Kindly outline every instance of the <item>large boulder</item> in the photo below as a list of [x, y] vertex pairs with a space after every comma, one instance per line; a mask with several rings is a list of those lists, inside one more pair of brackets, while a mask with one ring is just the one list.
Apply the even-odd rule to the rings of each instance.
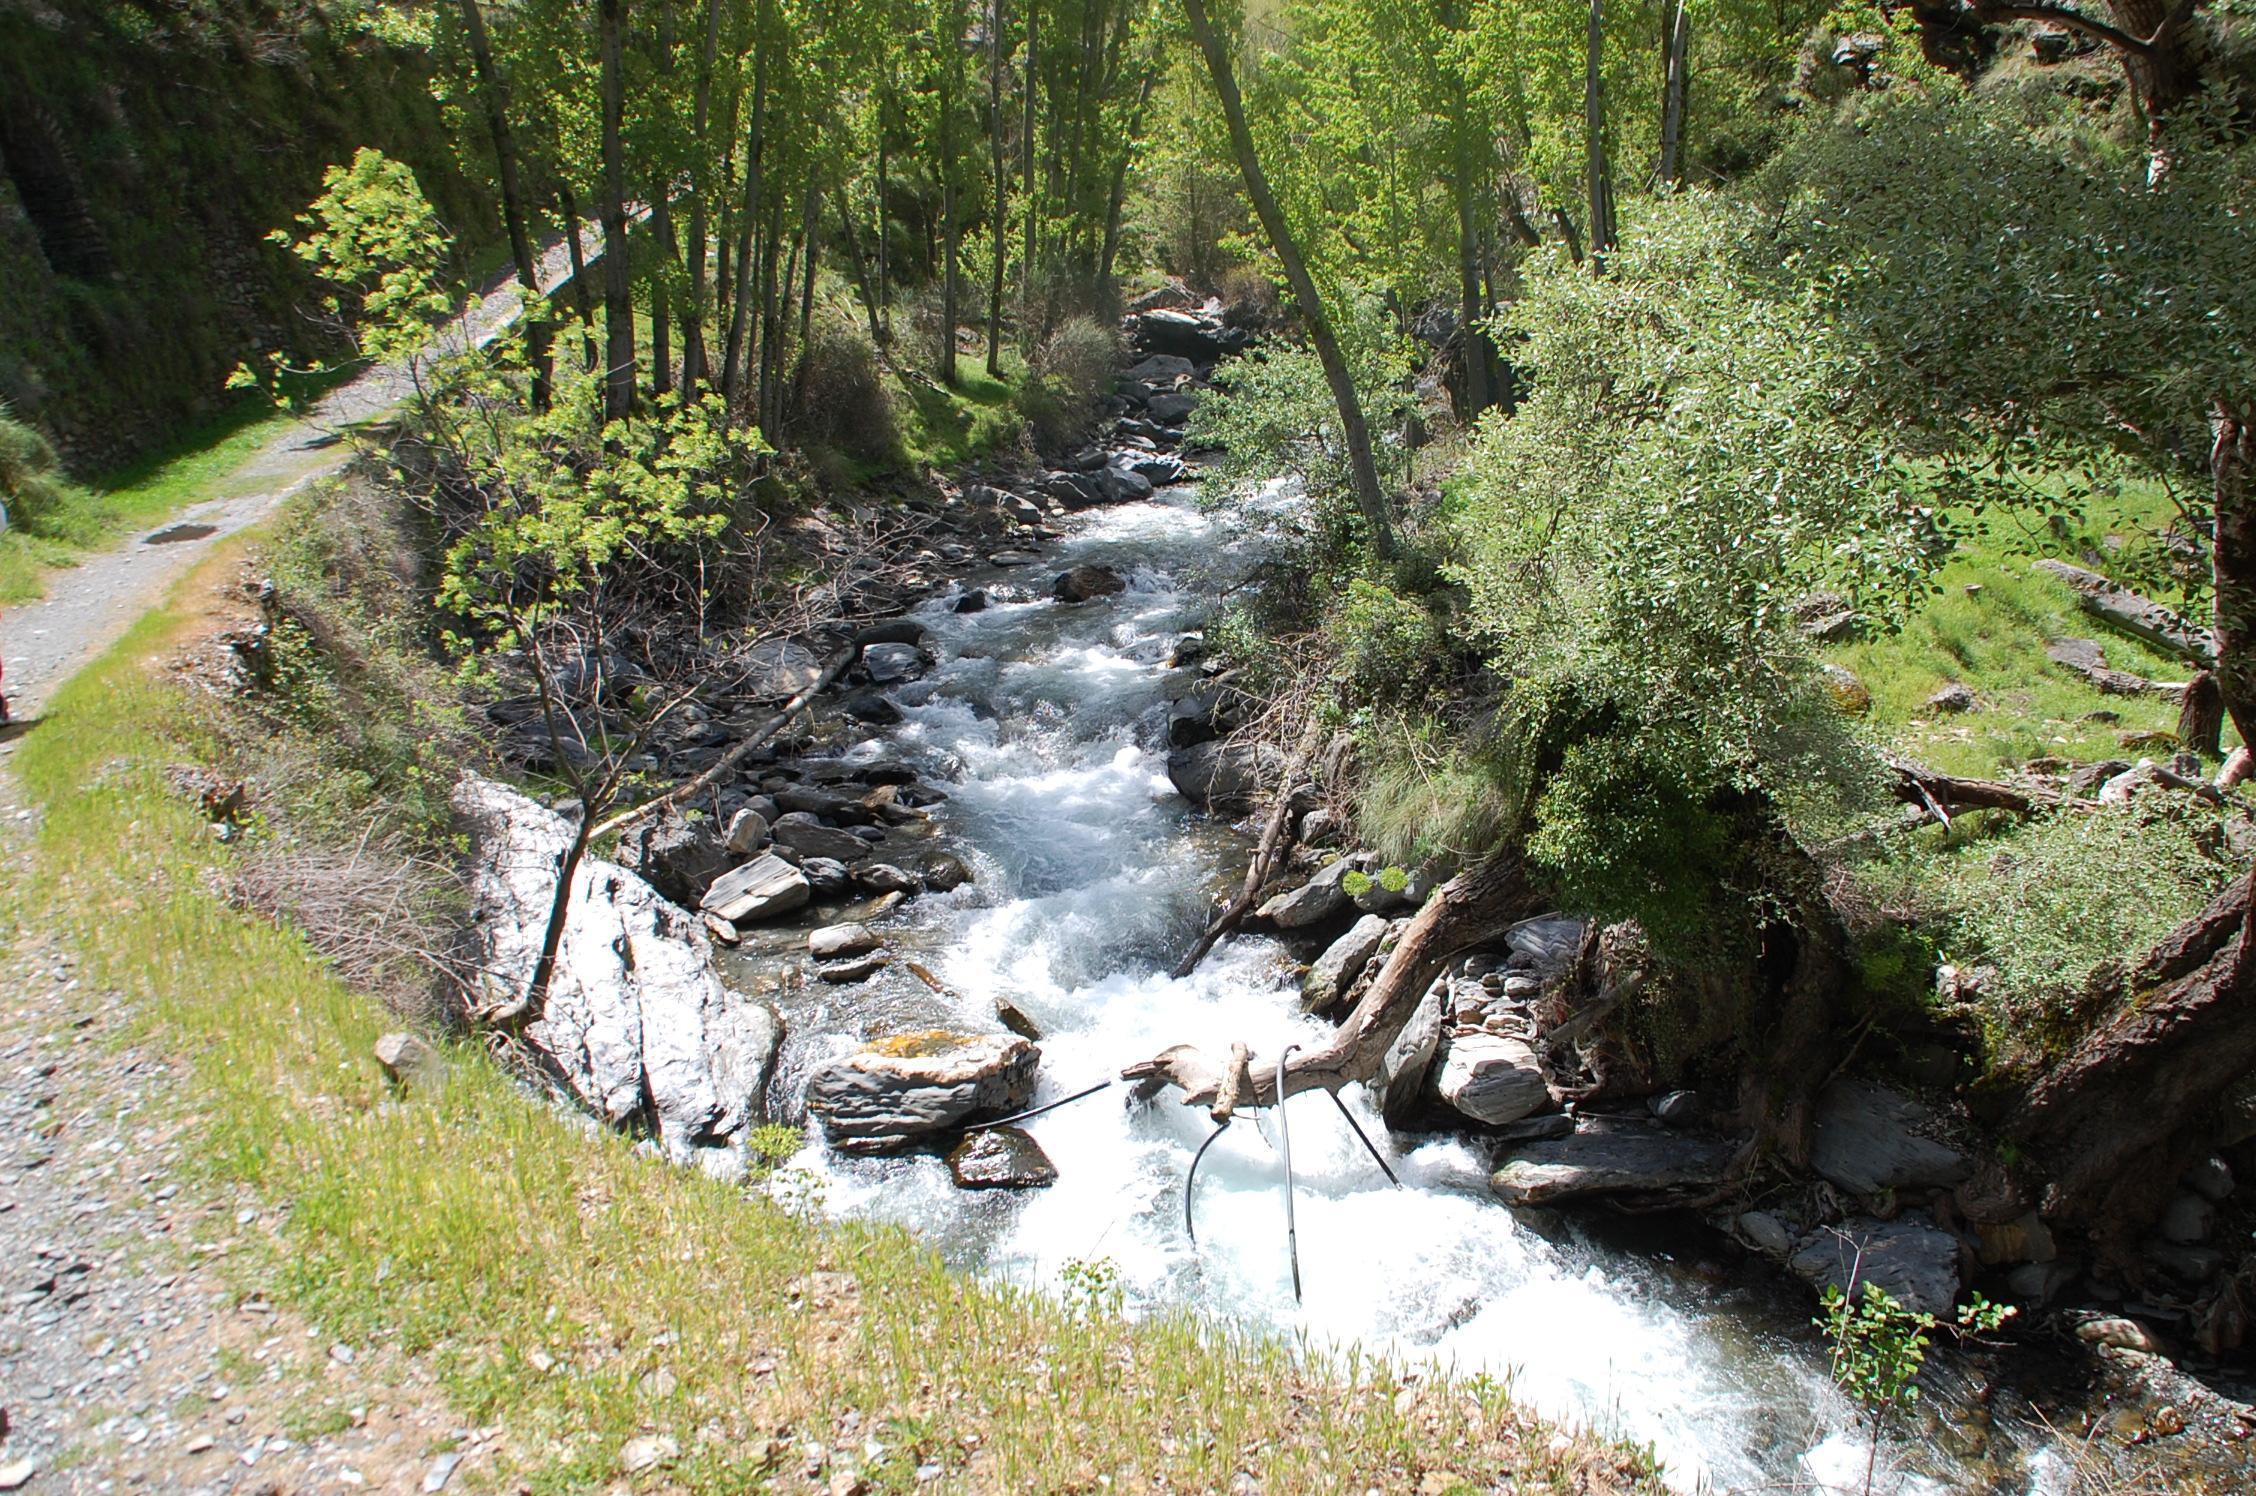
[[922, 650], [914, 644], [889, 642], [868, 645], [862, 652], [862, 665], [872, 682], [881, 685], [897, 683], [922, 674], [928, 662]]
[[821, 678], [823, 663], [811, 648], [793, 641], [772, 639], [762, 641], [746, 651], [741, 660], [745, 673], [743, 691], [754, 698], [778, 701], [786, 700], [813, 686]]
[[805, 812], [789, 812], [778, 817], [770, 828], [773, 841], [808, 858], [827, 858], [850, 863], [867, 856], [871, 850], [869, 844], [849, 831], [825, 825], [815, 815]]
[[1549, 1090], [1533, 1048], [1521, 1039], [1482, 1031], [1459, 1032], [1448, 1038], [1435, 1079], [1435, 1088], [1443, 1102], [1462, 1115], [1488, 1125], [1503, 1125], [1529, 1116], [1551, 1104]]
[[1344, 883], [1346, 876], [1356, 870], [1356, 859], [1343, 857], [1326, 866], [1304, 885], [1271, 897], [1256, 910], [1257, 917], [1283, 929], [1300, 929], [1322, 924], [1346, 912], [1352, 904]]
[[1167, 764], [1170, 780], [1187, 799], [1213, 813], [1236, 816], [1250, 812], [1265, 770], [1275, 771], [1278, 755], [1272, 750], [1249, 744], [1213, 741], [1200, 743], [1170, 753]]
[[1507, 932], [1506, 942], [1516, 965], [1529, 971], [1545, 986], [1568, 974], [1578, 957], [1588, 931], [1588, 922], [1579, 918], [1551, 916], [1523, 922]]
[[1109, 464], [1096, 475], [1105, 498], [1112, 502], [1134, 502], [1149, 499], [1154, 491], [1152, 481], [1130, 467]]
[[1032, 1135], [1017, 1127], [986, 1128], [972, 1133], [947, 1154], [947, 1163], [955, 1183], [964, 1189], [1017, 1189], [1045, 1187], [1055, 1182], [1058, 1170]]
[[1446, 975], [1433, 982], [1384, 1055], [1376, 1088], [1382, 1115], [1390, 1126], [1406, 1122], [1415, 1113], [1444, 1031], [1449, 994]]
[[1187, 313], [1171, 309], [1155, 309], [1138, 316], [1132, 336], [1137, 348], [1153, 353], [1171, 354], [1200, 364], [1212, 363], [1226, 352], [1219, 327]]
[[1891, 1190], [1949, 1187], [1966, 1179], [1970, 1171], [1965, 1157], [1955, 1150], [1920, 1134], [1933, 1126], [1932, 1116], [1924, 1107], [1884, 1085], [1848, 1077], [1829, 1084], [1818, 1098], [1810, 1147], [1811, 1169], [1837, 1186], [1863, 1196]]
[[1196, 366], [1187, 359], [1169, 354], [1153, 354], [1143, 359], [1126, 371], [1126, 378], [1152, 386], [1172, 386], [1177, 380], [1196, 376]]
[[1086, 564], [1074, 567], [1058, 576], [1053, 585], [1053, 594], [1059, 602], [1074, 604], [1125, 591], [1127, 583], [1116, 570], [1102, 565]]
[[735, 925], [754, 924], [793, 912], [809, 904], [813, 890], [805, 871], [772, 854], [764, 854], [718, 878], [707, 890], [699, 907]]
[[1491, 1189], [1509, 1204], [1558, 1206], [1601, 1203], [1631, 1211], [1672, 1209], [1711, 1193], [1725, 1181], [1736, 1149], [1727, 1141], [1701, 1138], [1655, 1126], [1595, 1121], [1582, 1124], [1568, 1137], [1522, 1144], [1491, 1176]]
[[1020, 1036], [929, 1031], [873, 1041], [858, 1052], [821, 1068], [809, 1079], [805, 1101], [834, 1149], [857, 1153], [895, 1152], [927, 1142], [962, 1123], [1022, 1110], [1033, 1096], [1040, 1050]]
[[1821, 1227], [1800, 1239], [1787, 1263], [1791, 1271], [1821, 1290], [1829, 1285], [1860, 1296], [1863, 1282], [1875, 1283], [1912, 1311], [1948, 1316], [1955, 1306], [1961, 1285], [1958, 1241], [1919, 1212], [1908, 1212], [1890, 1221], [1856, 1217], [1838, 1226]]
[[1156, 394], [1147, 401], [1147, 412], [1153, 421], [1166, 425], [1178, 425], [1185, 421], [1196, 408], [1199, 402], [1197, 395], [1190, 392]]
[[653, 885], [667, 898], [685, 907], [694, 907], [711, 883], [729, 869], [735, 860], [725, 838], [710, 818], [686, 816], [670, 809], [635, 824], [622, 836], [617, 853], [618, 862]]
[[1366, 915], [1329, 946], [1312, 966], [1302, 982], [1301, 1006], [1304, 1012], [1317, 1013], [1331, 1007], [1343, 998], [1384, 941], [1389, 922], [1378, 915]]
[[[727, 1174], [741, 1173], [745, 1163], [744, 1138], [764, 1120], [765, 1096], [783, 1029], [774, 1011], [724, 988], [700, 922], [634, 874], [608, 861], [587, 857], [576, 872], [558, 957], [543, 1010], [524, 1034], [576, 1099], [612, 1126], [645, 1118], [668, 1156]], [[470, 913], [483, 971], [499, 997], [522, 993], [539, 958], [560, 865], [574, 833], [568, 822], [505, 786], [469, 775], [455, 789], [452, 802], [468, 828], [475, 850]]]

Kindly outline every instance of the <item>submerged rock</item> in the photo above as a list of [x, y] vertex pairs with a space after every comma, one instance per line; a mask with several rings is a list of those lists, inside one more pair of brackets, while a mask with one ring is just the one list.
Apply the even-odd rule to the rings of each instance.
[[[743, 1136], [764, 1120], [765, 1094], [783, 1029], [773, 1010], [724, 988], [699, 919], [661, 897], [651, 885], [615, 864], [589, 857], [579, 867], [545, 1009], [525, 1033], [574, 1096], [612, 1126], [647, 1115], [667, 1155], [732, 1174], [743, 1167]], [[504, 994], [522, 991], [539, 956], [560, 860], [573, 835], [568, 822], [508, 788], [470, 775], [455, 788], [452, 802], [468, 824], [475, 848], [471, 917], [484, 969]]]
[[1788, 1261], [1789, 1270], [1818, 1288], [1837, 1287], [1850, 1294], [1861, 1294], [1864, 1281], [1875, 1283], [1912, 1311], [1948, 1316], [1955, 1306], [1960, 1288], [1958, 1242], [1919, 1212], [1907, 1212], [1893, 1221], [1856, 1217], [1837, 1226], [1822, 1227], [1801, 1238]]
[[824, 982], [841, 985], [865, 981], [889, 964], [891, 955], [881, 949], [849, 958], [818, 963], [815, 974]]
[[947, 1163], [956, 1185], [966, 1189], [1006, 1188], [1011, 1189], [1047, 1187], [1057, 1179], [1057, 1168], [1033, 1137], [1018, 1127], [982, 1129], [969, 1135], [948, 1154]]
[[1087, 564], [1074, 567], [1055, 578], [1053, 594], [1059, 601], [1071, 604], [1085, 602], [1101, 596], [1116, 594], [1125, 590], [1126, 582], [1114, 569], [1100, 565]]
[[771, 853], [762, 855], [717, 879], [706, 891], [699, 907], [736, 925], [756, 923], [801, 909], [810, 901], [813, 890], [805, 872]]
[[818, 928], [808, 935], [809, 953], [817, 959], [828, 960], [862, 955], [880, 948], [882, 940], [864, 925], [848, 922]]
[[1810, 1150], [1811, 1169], [1835, 1185], [1858, 1194], [1875, 1195], [1894, 1189], [1946, 1187], [1963, 1181], [1970, 1171], [1965, 1158], [1953, 1149], [1920, 1135], [1920, 1130], [1934, 1125], [1928, 1109], [1885, 1086], [1859, 1079], [1841, 1079], [1828, 1086], [1818, 1097]]
[[874, 1040], [859, 1052], [820, 1068], [808, 1081], [805, 1102], [833, 1147], [855, 1153], [893, 1152], [916, 1145], [962, 1123], [1021, 1110], [1033, 1096], [1040, 1053], [1032, 1043], [1015, 1035], [974, 1035], [938, 1030]]
[[1522, 1146], [1491, 1175], [1491, 1188], [1509, 1204], [1554, 1206], [1604, 1203], [1633, 1212], [1677, 1207], [1710, 1193], [1724, 1182], [1736, 1149], [1730, 1142], [1690, 1136], [1653, 1125], [1590, 1122], [1582, 1125], [1569, 1137]]

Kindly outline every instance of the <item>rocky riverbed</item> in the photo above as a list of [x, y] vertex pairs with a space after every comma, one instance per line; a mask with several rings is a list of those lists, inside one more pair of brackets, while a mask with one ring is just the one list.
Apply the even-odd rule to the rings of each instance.
[[[952, 495], [912, 577], [872, 588], [835, 631], [771, 649], [756, 680], [657, 750], [667, 773], [691, 773], [723, 752], [740, 724], [809, 685], [841, 646], [853, 663], [803, 723], [683, 813], [647, 823], [583, 876], [596, 914], [569, 947], [569, 996], [534, 1032], [563, 1088], [612, 1121], [640, 1121], [677, 1157], [733, 1168], [747, 1128], [768, 1117], [811, 1124], [797, 1169], [820, 1178], [830, 1208], [910, 1223], [970, 1268], [1055, 1284], [1076, 1262], [1111, 1258], [1139, 1307], [1185, 1304], [1270, 1327], [1503, 1373], [1542, 1408], [1652, 1442], [1686, 1481], [1861, 1483], [1865, 1455], [1854, 1411], [1829, 1385], [1805, 1287], [1869, 1277], [1919, 1306], [1944, 1310], [1976, 1278], [2028, 1307], [2019, 1350], [1948, 1359], [1929, 1418], [1890, 1444], [1883, 1489], [2065, 1490], [2078, 1462], [2168, 1445], [2183, 1467], [2237, 1479], [2249, 1429], [2243, 1407], [2172, 1370], [2149, 1304], [2131, 1299], [2053, 1314], [2077, 1278], [2026, 1211], [1992, 1207], [1954, 1125], [1898, 1080], [1843, 1077], [1822, 1092], [1809, 1171], [1756, 1197], [1730, 1185], [1742, 1142], [1724, 1109], [1688, 1091], [1594, 1100], [1589, 1016], [1624, 982], [1606, 934], [1566, 911], [1512, 928], [1442, 972], [1393, 1049], [1380, 1082], [1345, 1099], [1403, 1182], [1393, 1189], [1334, 1112], [1297, 1098], [1291, 1108], [1305, 1298], [1297, 1303], [1286, 1271], [1274, 1116], [1224, 1135], [1203, 1164], [1187, 1230], [1184, 1185], [1204, 1117], [1112, 1087], [1002, 1130], [974, 1126], [1075, 1096], [1163, 1042], [1312, 1042], [1371, 978], [1429, 888], [1422, 869], [1390, 877], [1319, 809], [1302, 818], [1300, 853], [1245, 927], [1188, 980], [1166, 976], [1246, 854], [1230, 819], [1255, 809], [1278, 759], [1231, 736], [1240, 709], [1202, 657], [1206, 601], [1259, 561], [1259, 542], [1190, 497], [1174, 435], [1226, 333], [1212, 317], [1154, 312], [1104, 442], [1040, 472], [985, 475]], [[470, 791], [499, 820], [483, 904], [507, 925], [513, 869], [552, 860], [556, 829], [533, 807]], [[2207, 1169], [2185, 1191], [2211, 1204], [2232, 1178]], [[1623, 1236], [1622, 1212], [1662, 1212]]]

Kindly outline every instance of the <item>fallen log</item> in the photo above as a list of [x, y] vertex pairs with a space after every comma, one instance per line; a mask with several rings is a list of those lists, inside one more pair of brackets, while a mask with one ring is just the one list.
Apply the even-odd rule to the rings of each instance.
[[2048, 557], [2034, 562], [2034, 567], [2070, 587], [2083, 609], [2114, 627], [2168, 653], [2204, 667], [2213, 667], [2217, 659], [2214, 633], [2194, 626], [2179, 614], [2094, 572]]
[[1293, 788], [1321, 736], [1320, 718], [1312, 713], [1301, 739], [1279, 780], [1276, 797], [1239, 891], [1209, 925], [1171, 973], [1175, 980], [1187, 978], [1223, 936], [1235, 928], [1254, 906], [1271, 870], [1290, 847], [1291, 807], [1294, 799]]
[[[1325, 1043], [1295, 1052], [1287, 1066], [1252, 1065], [1250, 1075], [1239, 1075], [1236, 1108], [1274, 1106], [1280, 1076], [1289, 1094], [1311, 1089], [1332, 1090], [1375, 1077], [1393, 1040], [1414, 1013], [1428, 985], [1451, 958], [1493, 936], [1500, 928], [1546, 907], [1517, 850], [1497, 853], [1440, 886], [1407, 926], [1382, 969], [1348, 1017]], [[1144, 1082], [1148, 1094], [1170, 1084], [1181, 1091], [1183, 1105], [1216, 1105], [1236, 1071], [1232, 1064], [1191, 1045], [1177, 1045], [1123, 1068], [1122, 1078]]]
[[2186, 683], [2157, 681], [2107, 666], [2101, 646], [2094, 640], [2065, 638], [2048, 641], [2046, 652], [2052, 662], [2084, 678], [2103, 694], [2129, 697], [2149, 694], [2181, 699], [2188, 688]]
[[1970, 809], [1997, 809], [2025, 815], [2061, 804], [2058, 794], [2029, 786], [1945, 775], [1891, 755], [1886, 761], [1897, 776], [1894, 788], [1898, 798], [1921, 808], [1947, 828], [1954, 812]]

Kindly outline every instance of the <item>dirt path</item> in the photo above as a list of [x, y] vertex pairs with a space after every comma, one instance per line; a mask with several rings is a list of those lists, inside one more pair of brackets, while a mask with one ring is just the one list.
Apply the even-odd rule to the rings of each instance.
[[[58, 686], [118, 638], [217, 542], [263, 519], [299, 489], [344, 467], [355, 451], [345, 432], [392, 409], [412, 390], [405, 368], [383, 367], [368, 371], [328, 394], [308, 416], [282, 432], [223, 481], [221, 494], [189, 507], [159, 528], [135, 535], [52, 576], [48, 597], [0, 615], [0, 657], [4, 657], [6, 691], [16, 717], [35, 718]], [[515, 281], [505, 274], [486, 286], [475, 304], [444, 338], [457, 347], [488, 342], [514, 319], [520, 302]], [[561, 235], [545, 248], [539, 271], [543, 290], [553, 292], [569, 278], [569, 250]], [[600, 242], [583, 228], [582, 245], [591, 264], [599, 254]]]

